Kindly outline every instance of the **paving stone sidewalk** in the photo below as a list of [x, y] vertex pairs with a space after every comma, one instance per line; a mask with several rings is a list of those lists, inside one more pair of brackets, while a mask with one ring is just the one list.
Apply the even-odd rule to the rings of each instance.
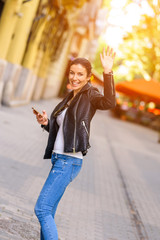
[[[159, 176], [160, 170], [160, 146], [157, 142], [158, 136], [156, 132], [134, 124], [123, 122], [112, 117], [110, 112], [102, 112], [98, 111], [93, 121], [91, 129], [91, 148], [87, 156], [84, 158], [83, 167], [78, 177], [68, 187], [59, 205], [56, 216], [56, 221], [60, 238], [66, 240], [160, 240], [160, 180]], [[61, 99], [53, 99], [32, 102], [26, 106], [22, 106], [14, 108], [10, 108], [2, 106], [0, 109], [0, 121], [1, 125], [0, 136], [0, 159], [1, 163], [0, 176], [0, 240], [39, 240], [39, 224], [35, 216], [33, 211], [36, 200], [50, 169], [51, 165], [50, 160], [43, 160], [43, 155], [47, 140], [47, 133], [42, 131], [37, 123], [31, 109], [32, 105], [39, 110], [45, 109], [49, 115], [55, 106]]]

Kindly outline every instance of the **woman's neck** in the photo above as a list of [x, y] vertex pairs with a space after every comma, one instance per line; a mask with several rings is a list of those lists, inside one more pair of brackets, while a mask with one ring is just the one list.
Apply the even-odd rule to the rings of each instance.
[[75, 90], [73, 91], [73, 95], [75, 98], [76, 94], [83, 88]]

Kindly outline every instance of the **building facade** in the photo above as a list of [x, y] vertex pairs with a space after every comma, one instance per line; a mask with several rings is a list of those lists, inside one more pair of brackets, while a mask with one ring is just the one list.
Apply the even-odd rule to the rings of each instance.
[[94, 57], [93, 45], [95, 48], [99, 34], [96, 24], [103, 1], [89, 0], [91, 1], [83, 0], [23, 0], [0, 0], [0, 88], [0, 102], [8, 106], [15, 106], [28, 103], [32, 100], [47, 99], [63, 94], [64, 86], [66, 83], [66, 71], [69, 61], [74, 57], [86, 57], [92, 61]]

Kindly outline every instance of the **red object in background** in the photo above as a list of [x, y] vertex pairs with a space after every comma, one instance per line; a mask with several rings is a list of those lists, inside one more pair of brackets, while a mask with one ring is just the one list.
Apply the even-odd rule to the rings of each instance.
[[148, 112], [151, 112], [156, 115], [160, 115], [160, 109], [155, 109], [157, 108], [151, 109], [149, 107]]
[[143, 111], [144, 110], [144, 106], [139, 106], [139, 110]]
[[146, 102], [153, 102], [157, 104], [160, 104], [160, 83], [153, 80], [147, 81], [144, 79], [136, 79], [128, 83], [127, 81], [123, 82], [117, 83], [115, 87], [117, 91], [131, 97], [131, 98], [136, 99], [138, 99], [137, 98]]

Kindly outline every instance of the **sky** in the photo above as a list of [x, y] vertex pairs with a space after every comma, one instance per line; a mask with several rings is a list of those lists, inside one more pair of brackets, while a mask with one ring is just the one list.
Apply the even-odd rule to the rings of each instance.
[[[153, 13], [146, 0], [138, 1], [135, 4], [134, 2], [124, 8], [125, 5], [127, 0], [112, 0], [111, 2], [111, 6], [112, 8], [110, 12], [109, 16], [107, 19], [108, 23], [109, 23], [105, 33], [102, 35], [102, 39], [104, 39], [108, 45], [112, 47], [116, 50], [117, 50], [119, 45], [123, 42], [123, 37], [125, 33], [125, 32], [132, 31], [132, 26], [137, 25], [138, 25], [142, 14], [152, 15]], [[158, 0], [154, 0], [155, 4], [156, 4]]]

